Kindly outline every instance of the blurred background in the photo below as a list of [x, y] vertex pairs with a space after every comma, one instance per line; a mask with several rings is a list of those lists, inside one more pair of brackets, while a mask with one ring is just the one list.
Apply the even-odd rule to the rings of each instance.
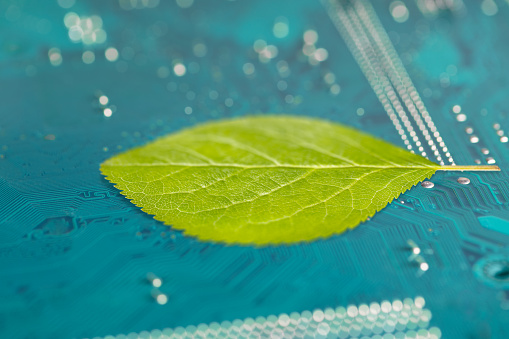
[[[69, 338], [105, 336], [251, 318], [317, 309], [423, 297], [434, 316], [421, 327], [435, 326], [447, 338], [504, 338], [507, 333], [508, 315], [509, 262], [503, 260], [509, 243], [508, 190], [506, 176], [467, 174], [471, 187], [457, 182], [458, 174], [441, 173], [434, 176], [434, 187], [415, 187], [364, 225], [346, 234], [307, 244], [261, 248], [202, 243], [157, 222], [122, 197], [99, 173], [99, 164], [112, 155], [197, 123], [255, 113], [281, 113], [320, 117], [350, 125], [405, 148], [405, 144], [330, 18], [330, 11], [318, 1], [274, 0], [0, 0], [0, 301], [0, 334], [5, 338]], [[507, 164], [507, 117], [509, 3], [501, 0], [465, 1], [414, 0], [398, 1], [373, 1], [374, 9], [449, 148], [443, 152], [450, 153], [458, 164]], [[407, 319], [402, 328], [387, 333], [405, 333], [421, 326]], [[360, 336], [355, 328], [346, 327], [345, 335]], [[419, 247], [420, 261], [408, 257]], [[481, 219], [494, 214], [503, 222]]]

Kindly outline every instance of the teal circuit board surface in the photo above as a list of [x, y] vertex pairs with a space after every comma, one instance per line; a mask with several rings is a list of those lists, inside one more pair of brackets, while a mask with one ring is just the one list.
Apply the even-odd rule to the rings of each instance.
[[[0, 0], [0, 338], [115, 338], [210, 337], [433, 338], [509, 338], [509, 27], [509, 2], [501, 0], [373, 0], [371, 4], [365, 0], [110, 0]], [[104, 159], [172, 132], [203, 122], [252, 114], [291, 114], [323, 118], [349, 125], [442, 163], [499, 165], [501, 172], [442, 172], [411, 189], [358, 228], [328, 239], [288, 246], [250, 247], [200, 242], [160, 223], [129, 202], [98, 171]], [[250, 330], [260, 324], [258, 334]]]

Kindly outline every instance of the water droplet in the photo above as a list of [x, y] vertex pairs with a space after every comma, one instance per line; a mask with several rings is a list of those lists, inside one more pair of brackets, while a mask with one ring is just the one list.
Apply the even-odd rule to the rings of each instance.
[[509, 262], [507, 261], [496, 261], [492, 262], [488, 262], [485, 266], [484, 268], [484, 272], [489, 278], [502, 281], [509, 281]]
[[461, 184], [466, 185], [470, 183], [470, 179], [465, 177], [459, 177], [457, 180], [457, 182]]
[[421, 183], [421, 186], [425, 188], [432, 188], [434, 187], [434, 183], [433, 183], [429, 181], [425, 181]]

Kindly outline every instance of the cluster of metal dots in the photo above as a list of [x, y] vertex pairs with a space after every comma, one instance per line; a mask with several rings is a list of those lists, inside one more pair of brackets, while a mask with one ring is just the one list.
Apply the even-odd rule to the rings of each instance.
[[253, 47], [254, 51], [258, 53], [258, 57], [260, 62], [265, 63], [269, 63], [272, 59], [276, 58], [279, 52], [278, 48], [274, 45], [267, 45], [266, 41], [259, 39], [254, 42]]
[[419, 270], [417, 274], [419, 276], [421, 275], [429, 269], [429, 265], [426, 261], [424, 257], [422, 255], [422, 251], [420, 247], [413, 240], [409, 239], [407, 243], [410, 248], [411, 252], [410, 256], [408, 257], [408, 261], [411, 262], [417, 263], [419, 267]]
[[316, 48], [316, 44], [318, 40], [318, 33], [314, 30], [306, 30], [303, 35], [303, 43], [302, 52], [308, 59], [309, 64], [313, 65], [317, 65], [321, 62], [325, 61], [328, 57], [328, 51], [323, 48]]
[[336, 95], [337, 95], [340, 93], [341, 89], [340, 85], [336, 83], [336, 77], [334, 73], [330, 72], [329, 72], [324, 75], [324, 82], [328, 85], [330, 86], [330, 90], [331, 94]]
[[[63, 57], [61, 52], [59, 48], [54, 47], [49, 49], [48, 53], [48, 57], [50, 62], [53, 66], [60, 66], [63, 61]], [[117, 49], [113, 47], [108, 47], [104, 52], [105, 59], [110, 62], [114, 62], [118, 60], [119, 54]], [[92, 64], [96, 59], [96, 53], [91, 50], [87, 50], [82, 53], [82, 59], [83, 63], [88, 64]]]
[[[407, 148], [409, 150], [413, 152], [412, 146], [405, 131], [402, 127], [399, 119], [393, 107], [401, 107], [399, 100], [394, 93], [392, 86], [378, 63], [377, 59], [372, 53], [368, 53], [367, 48], [369, 41], [365, 42], [366, 38], [362, 39], [354, 28], [349, 16], [340, 3], [328, 2], [324, 2], [330, 13], [336, 13], [337, 15], [331, 15], [333, 22], [345, 41], [378, 98]], [[397, 112], [402, 120], [407, 122], [407, 125], [411, 125], [403, 109]]]
[[97, 91], [96, 94], [97, 103], [104, 116], [108, 118], [111, 117], [116, 110], [116, 106], [115, 105], [111, 105], [110, 102], [109, 98], [100, 91]]
[[[304, 57], [303, 61], [307, 60], [310, 65], [315, 66], [328, 59], [328, 52], [323, 48], [317, 48], [318, 34], [315, 30], [309, 29], [302, 34], [303, 44], [301, 57]], [[274, 60], [278, 57], [279, 51], [277, 45], [269, 45], [266, 40], [258, 39], [252, 45], [253, 50], [257, 53], [258, 61], [264, 65]], [[276, 64], [276, 68], [280, 77], [276, 84], [277, 90], [284, 92], [288, 91], [289, 85], [287, 78], [291, 75], [291, 71], [288, 62], [284, 60], [279, 60]], [[273, 29], [273, 33], [276, 38], [282, 39], [288, 36], [289, 32], [288, 18], [280, 16], [275, 19]], [[336, 95], [340, 93], [341, 89], [339, 85], [336, 81], [336, 76], [330, 71], [324, 75], [323, 80], [329, 87], [331, 94]], [[253, 62], [247, 62], [242, 65], [242, 72], [249, 78], [255, 78], [257, 67]], [[302, 97], [289, 94], [285, 94], [284, 99], [287, 104], [299, 105], [302, 101]], [[230, 107], [226, 101], [225, 106]]]
[[[183, 78], [189, 74], [197, 74], [200, 70], [200, 63], [196, 61], [192, 61], [188, 63], [184, 63], [184, 61], [180, 59], [174, 59], [171, 66], [161, 66], [157, 68], [156, 73], [157, 77], [163, 79], [169, 78], [171, 75], [176, 76], [166, 84], [166, 89], [170, 92], [175, 92], [179, 90], [185, 93], [185, 98], [191, 102], [196, 99], [197, 93], [191, 89], [189, 87], [185, 82], [180, 82], [176, 79]], [[202, 42], [198, 42], [193, 45], [192, 50], [195, 57], [199, 58], [203, 58], [207, 56], [208, 50], [207, 46]], [[214, 90], [209, 90], [209, 97], [211, 100], [215, 100], [219, 98], [219, 93]], [[192, 106], [185, 106], [183, 112], [187, 115], [193, 114], [194, 110]], [[233, 106], [233, 98], [226, 98], [223, 104], [227, 107]], [[179, 2], [178, 5], [183, 8], [187, 8], [192, 5], [192, 2]]]
[[161, 305], [165, 305], [168, 301], [168, 296], [160, 291], [159, 289], [162, 285], [163, 282], [161, 278], [151, 272], [150, 271], [147, 275], [147, 279], [152, 286], [153, 288], [151, 292], [152, 297], [153, 297], [156, 302]]
[[[454, 165], [454, 160], [439, 133], [396, 52], [388, 36], [371, 6], [367, 2], [360, 0], [354, 1], [351, 7], [345, 7], [340, 3], [329, 0], [322, 0], [336, 26], [361, 68], [408, 149], [413, 151], [409, 136], [420, 154], [427, 157], [424, 147], [405, 110], [404, 105], [412, 117], [414, 122], [438, 161], [443, 165], [443, 156], [447, 158], [450, 163]], [[441, 148], [443, 154], [438, 150], [437, 143]]]
[[[422, 133], [436, 158], [443, 164], [442, 158], [438, 149], [434, 142], [438, 143], [450, 164], [454, 165], [454, 161], [449, 151], [439, 133], [420, 96], [410, 78], [390, 39], [385, 31], [372, 6], [367, 1], [357, 1], [356, 6], [364, 23], [370, 27], [370, 31], [374, 34], [376, 42], [380, 45], [387, 62], [391, 67], [397, 79], [392, 81], [398, 85], [395, 86], [405, 103], [419, 129]], [[418, 150], [422, 152], [420, 146]]]
[[[478, 144], [480, 142], [480, 138], [474, 133], [474, 128], [468, 125], [465, 129], [466, 134], [469, 135], [469, 139], [470, 143], [474, 144]], [[452, 108], [452, 112], [456, 114], [456, 119], [460, 122], [467, 121], [467, 116], [463, 113], [460, 105], [454, 105]], [[495, 164], [496, 160], [490, 156], [485, 159], [487, 164]], [[490, 149], [483, 147], [485, 148], [481, 148], [481, 153], [484, 155], [490, 155]], [[507, 142], [507, 137], [505, 137], [505, 141], [501, 140], [504, 138], [504, 133], [502, 130], [501, 133], [496, 133], [501, 137], [500, 141], [503, 142]], [[498, 131], [496, 127], [500, 128], [500, 125], [497, 123], [493, 125], [493, 126], [496, 131]], [[481, 160], [477, 159], [474, 161], [478, 164], [481, 164]]]
[[504, 130], [502, 130], [500, 125], [499, 123], [495, 123], [493, 126], [494, 129], [498, 137], [499, 135], [500, 139], [500, 142], [503, 143], [507, 143], [509, 140], [508, 136], [506, 136]]
[[431, 317], [431, 311], [424, 309], [425, 301], [421, 296], [414, 299], [407, 298], [402, 300], [384, 301], [380, 303], [362, 304], [358, 306], [352, 305], [345, 307], [318, 309], [314, 311], [294, 312], [290, 314], [272, 315], [266, 317], [248, 318], [243, 320], [225, 321], [221, 323], [201, 324], [197, 326], [178, 327], [173, 329], [154, 330], [149, 332], [122, 334], [115, 336], [107, 336], [103, 339], [168, 338], [300, 338], [335, 338], [384, 339], [423, 338], [441, 338], [441, 331], [436, 327], [428, 328]]
[[[359, 1], [355, 3], [358, 14], [366, 28], [368, 28], [378, 50], [378, 55], [382, 56], [382, 62], [386, 72], [411, 115], [414, 121], [421, 132], [438, 161], [442, 162], [442, 157], [436, 147], [435, 142], [432, 138], [428, 129], [423, 121], [424, 120], [436, 138], [436, 142], [440, 144], [446, 156], [452, 159], [442, 140], [438, 139], [440, 136], [423, 103], [395, 50], [390, 40], [374, 12], [371, 6], [366, 6]], [[410, 130], [410, 134], [419, 150], [423, 156], [427, 156], [426, 152], [418, 139], [417, 140]]]
[[449, 10], [453, 12], [458, 12], [464, 10], [465, 6], [462, 0], [450, 0], [446, 1], [436, 0], [416, 0], [417, 4], [420, 11], [427, 17], [434, 18], [438, 15], [440, 11]]
[[[145, 9], [146, 8], [154, 8], [158, 6], [160, 2], [160, 0], [119, 0], [119, 4], [122, 9], [125, 10]], [[181, 8], [180, 3], [183, 1], [177, 1], [177, 3]], [[186, 1], [192, 4], [193, 1]]]
[[74, 12], [68, 12], [64, 17], [64, 23], [68, 30], [68, 35], [71, 40], [76, 43], [80, 42], [86, 45], [101, 44], [105, 42], [107, 38], [107, 34], [102, 27], [103, 23], [102, 18], [96, 15], [93, 15], [89, 17], [85, 16], [80, 16]]
[[[93, 47], [96, 45], [103, 45], [107, 40], [107, 35], [103, 27], [103, 21], [101, 17], [97, 15], [85, 16], [81, 16], [74, 12], [67, 12], [63, 19], [64, 24], [68, 30], [68, 38], [75, 43], [82, 43], [87, 49], [82, 53], [81, 58], [84, 64], [91, 64], [95, 62], [96, 58], [96, 52]], [[48, 57], [52, 66], [60, 66], [64, 60], [60, 49], [56, 47], [51, 47], [48, 52]], [[107, 47], [104, 51], [104, 56], [107, 61], [113, 62], [117, 61], [119, 54], [118, 50], [113, 47]], [[75, 5], [75, 0], [58, 0], [59, 5], [63, 8], [68, 9]], [[31, 65], [27, 70], [27, 75], [35, 75], [36, 69]], [[138, 3], [149, 4], [158, 4], [160, 0], [140, 1]], [[132, 3], [136, 3], [136, 1], [129, 1]]]

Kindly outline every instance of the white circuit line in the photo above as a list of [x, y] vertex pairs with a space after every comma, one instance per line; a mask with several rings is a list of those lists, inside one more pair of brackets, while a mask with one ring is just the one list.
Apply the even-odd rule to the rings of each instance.
[[[394, 107], [402, 107], [389, 80], [381, 68], [374, 55], [365, 49], [370, 46], [369, 41], [362, 41], [358, 36], [350, 20], [345, 11], [340, 4], [332, 1], [324, 0], [324, 4], [330, 14], [333, 10], [336, 15], [331, 15], [331, 19], [342, 36], [353, 55], [384, 108], [408, 149], [412, 151], [412, 146], [409, 141], [407, 135], [401, 125], [402, 121], [408, 125], [408, 119], [404, 110], [398, 110], [397, 116]], [[411, 132], [407, 126], [407, 132]], [[409, 126], [413, 131], [413, 126]]]
[[[423, 157], [427, 155], [398, 97], [402, 100], [434, 155], [441, 165], [444, 165], [443, 157], [436, 144], [440, 146], [443, 153], [450, 163], [454, 165], [454, 161], [448, 149], [438, 131], [389, 38], [382, 26], [371, 5], [366, 0], [351, 0], [352, 6], [345, 7], [341, 4], [342, 0], [321, 0], [333, 22], [345, 41], [389, 116], [408, 148], [412, 149], [398, 119], [398, 116]], [[398, 114], [396, 117], [388, 99]]]
[[[438, 157], [440, 156], [432, 137], [436, 137], [436, 141], [442, 149], [449, 162], [454, 164], [454, 161], [449, 152], [429, 114], [413, 83], [387, 34], [377, 16], [371, 4], [365, 0], [355, 0], [354, 5], [367, 28], [368, 28], [378, 46], [383, 54], [383, 57], [388, 61], [399, 81], [400, 86], [393, 82], [395, 86], [399, 86], [398, 91], [405, 104], [412, 115], [418, 126], [438, 160], [441, 161]], [[431, 135], [422, 120], [424, 120], [433, 134]]]

